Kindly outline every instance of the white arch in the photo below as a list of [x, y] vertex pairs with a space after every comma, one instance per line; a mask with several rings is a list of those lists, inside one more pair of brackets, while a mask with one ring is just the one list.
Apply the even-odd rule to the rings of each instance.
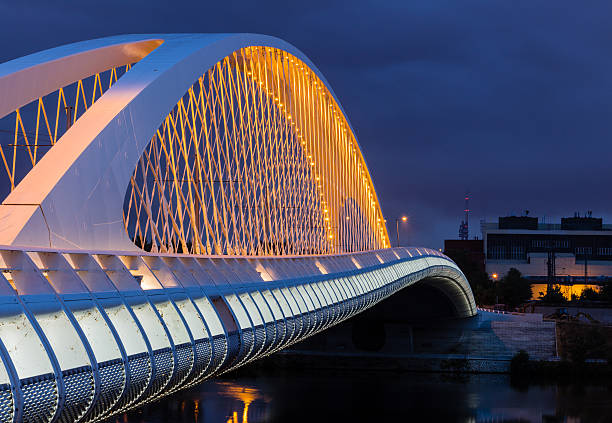
[[[174, 34], [170, 35], [129, 35], [85, 42], [50, 50], [0, 65], [0, 92], [4, 92], [11, 80], [19, 82], [10, 104], [13, 109], [62, 85], [65, 80], [56, 75], [79, 58], [91, 63], [69, 78], [95, 72], [101, 67], [129, 57], [137, 57], [133, 50], [141, 52], [163, 43], [140, 61], [95, 103], [65, 134], [0, 205], [0, 244], [10, 245], [107, 250], [136, 250], [125, 232], [121, 215], [125, 188], [141, 154], [165, 116], [198, 77], [217, 62], [240, 48], [251, 46], [263, 46], [281, 49], [297, 57], [309, 66], [333, 93], [323, 76], [304, 54], [286, 42], [273, 37], [251, 34]], [[19, 96], [20, 88], [31, 79], [48, 78], [50, 72], [55, 75], [47, 86]]]

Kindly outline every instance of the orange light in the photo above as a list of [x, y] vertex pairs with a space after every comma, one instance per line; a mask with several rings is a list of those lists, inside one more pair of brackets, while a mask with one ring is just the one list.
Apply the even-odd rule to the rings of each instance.
[[402, 219], [403, 222], [406, 222], [407, 221], [407, 217], [405, 216], [403, 216]]
[[492, 276], [493, 280], [497, 280], [498, 278], [498, 274], [496, 273], [494, 273], [490, 276]]

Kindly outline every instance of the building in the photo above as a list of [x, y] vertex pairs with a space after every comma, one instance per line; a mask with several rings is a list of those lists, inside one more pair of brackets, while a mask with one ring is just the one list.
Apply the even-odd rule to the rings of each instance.
[[548, 224], [539, 222], [538, 217], [522, 216], [499, 217], [498, 222], [481, 222], [482, 237], [484, 244], [486, 270], [495, 280], [495, 275], [503, 276], [511, 268], [515, 268], [534, 283], [545, 283], [549, 281], [559, 283], [597, 283], [612, 280], [612, 225], [603, 224], [602, 218], [593, 218], [590, 212], [583, 217], [576, 214], [572, 217], [562, 218], [560, 223]]
[[[457, 262], [459, 257], [470, 262], [468, 265], [473, 268], [483, 272], [485, 271], [485, 258], [483, 244], [483, 240], [475, 239], [471, 240], [467, 239], [461, 239], [457, 240], [444, 240], [444, 254], [450, 257]], [[461, 269], [465, 272], [467, 269]]]

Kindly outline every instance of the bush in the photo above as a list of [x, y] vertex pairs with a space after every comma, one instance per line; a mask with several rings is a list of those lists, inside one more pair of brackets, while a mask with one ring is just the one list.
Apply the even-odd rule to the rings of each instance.
[[552, 303], [556, 304], [561, 303], [566, 303], [567, 301], [562, 292], [560, 286], [553, 285], [549, 290], [548, 288], [546, 294], [540, 293], [540, 301], [547, 303]]
[[568, 323], [559, 324], [558, 328], [561, 341], [560, 347], [564, 350], [562, 356], [563, 358], [568, 360], [575, 364], [583, 364], [586, 359], [604, 359], [608, 358], [609, 351], [608, 344], [608, 329], [604, 327], [592, 325], [587, 325], [579, 323], [567, 322]]
[[583, 290], [580, 296], [580, 300], [583, 301], [597, 301], [601, 299], [601, 297], [600, 293], [589, 287]]
[[601, 300], [609, 302], [612, 302], [612, 282], [608, 282], [602, 286], [600, 290], [600, 294]]
[[510, 370], [511, 374], [516, 375], [523, 375], [528, 373], [529, 369], [530, 361], [529, 354], [525, 350], [521, 349], [512, 357], [510, 365]]

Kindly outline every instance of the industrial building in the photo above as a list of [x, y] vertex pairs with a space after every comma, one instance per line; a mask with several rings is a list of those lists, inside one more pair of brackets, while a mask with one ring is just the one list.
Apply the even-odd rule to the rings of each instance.
[[503, 276], [511, 268], [516, 268], [527, 278], [533, 282], [580, 283], [601, 283], [612, 279], [612, 225], [603, 223], [602, 218], [594, 218], [589, 211], [585, 216], [580, 216], [576, 213], [573, 217], [562, 218], [560, 223], [541, 223], [537, 217], [517, 216], [499, 217], [497, 222], [481, 222], [482, 237], [485, 256], [485, 264], [487, 273], [494, 278]]

